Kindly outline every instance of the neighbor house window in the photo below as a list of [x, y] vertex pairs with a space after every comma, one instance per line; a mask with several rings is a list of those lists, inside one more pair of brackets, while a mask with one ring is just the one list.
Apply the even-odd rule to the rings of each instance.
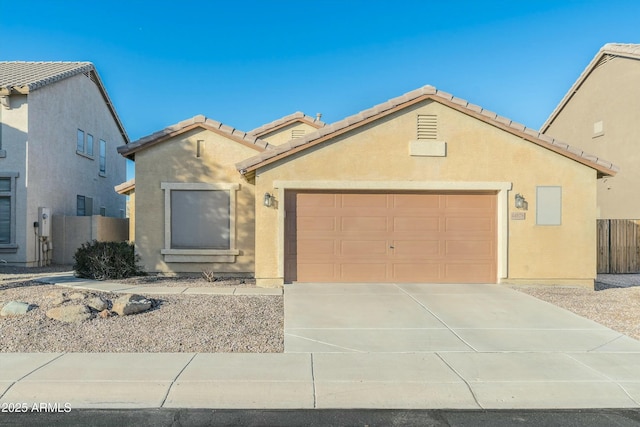
[[104, 140], [100, 139], [99, 144], [99, 160], [100, 174], [102, 175], [106, 174], [106, 143]]
[[102, 206], [101, 208], [100, 206], [100, 214], [101, 216], [106, 217], [106, 207]]
[[239, 184], [177, 183], [162, 183], [161, 187], [165, 193], [165, 244], [162, 253], [166, 262], [234, 262], [239, 252], [236, 248], [235, 235], [235, 206], [236, 192], [239, 188]]
[[92, 156], [94, 155], [94, 148], [93, 139], [93, 135], [89, 134], [87, 134], [86, 137], [86, 151], [87, 155]]
[[536, 225], [561, 225], [562, 221], [562, 186], [538, 186], [536, 189]]
[[77, 131], [77, 152], [82, 153], [86, 152], [85, 151], [85, 133], [83, 130], [79, 129]]
[[77, 216], [91, 216], [93, 213], [93, 200], [92, 198], [80, 195], [77, 195]]
[[15, 196], [16, 192], [15, 183], [18, 173], [4, 173], [0, 172], [0, 252], [14, 252], [18, 249], [15, 240], [15, 218], [16, 205]]

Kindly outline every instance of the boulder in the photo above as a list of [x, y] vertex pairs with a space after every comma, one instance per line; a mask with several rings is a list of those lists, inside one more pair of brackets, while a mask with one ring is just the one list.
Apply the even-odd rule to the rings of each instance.
[[108, 309], [104, 309], [106, 310], [103, 310], [99, 313], [97, 314], [101, 317], [99, 318], [107, 318], [111, 316], [111, 312]]
[[4, 305], [4, 306], [0, 312], [0, 316], [14, 316], [23, 315], [35, 307], [29, 303], [16, 301], [11, 301]]
[[112, 311], [116, 313], [121, 316], [139, 313], [150, 309], [152, 305], [152, 301], [148, 299], [143, 296], [136, 294], [128, 294], [120, 297], [113, 301]]
[[74, 300], [80, 300], [85, 298], [87, 296], [83, 293], [79, 292], [76, 292], [69, 295], [68, 298]]
[[94, 310], [100, 312], [108, 308], [108, 303], [105, 301], [100, 297], [93, 297], [86, 301], [85, 303], [89, 308]]
[[83, 305], [70, 305], [66, 306], [58, 307], [50, 309], [46, 312], [46, 316], [52, 319], [64, 322], [80, 322], [91, 318], [91, 311], [87, 306]]

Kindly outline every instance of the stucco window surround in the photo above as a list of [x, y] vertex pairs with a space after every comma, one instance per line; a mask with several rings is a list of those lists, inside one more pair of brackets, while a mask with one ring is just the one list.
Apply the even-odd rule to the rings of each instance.
[[0, 172], [0, 253], [13, 253], [17, 252], [18, 246], [16, 243], [16, 179], [19, 175], [18, 173], [8, 172]]
[[[164, 248], [160, 250], [165, 262], [178, 263], [233, 263], [240, 252], [237, 248], [236, 235], [236, 193], [240, 188], [240, 184], [226, 183], [185, 183], [161, 182], [161, 188], [164, 192]], [[172, 193], [182, 191], [186, 192], [201, 191], [222, 191], [228, 193], [229, 213], [229, 227], [228, 248], [220, 249], [192, 248], [176, 248], [172, 241]]]
[[[498, 282], [508, 277], [508, 214], [509, 205], [508, 196], [512, 186], [512, 182], [427, 182], [405, 181], [283, 181], [275, 180], [273, 184], [274, 192], [278, 200], [285, 201], [285, 190], [327, 190], [382, 191], [495, 191], [497, 195], [497, 275]], [[284, 263], [285, 253], [284, 249], [285, 233], [285, 210], [281, 207], [278, 211], [278, 228], [277, 232], [278, 258], [277, 275], [284, 280]], [[284, 202], [278, 205], [284, 207]]]

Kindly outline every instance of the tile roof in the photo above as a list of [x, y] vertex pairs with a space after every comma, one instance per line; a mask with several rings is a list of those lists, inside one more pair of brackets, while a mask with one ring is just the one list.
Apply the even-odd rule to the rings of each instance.
[[540, 133], [536, 130], [525, 126], [481, 107], [430, 86], [425, 86], [372, 107], [359, 113], [319, 129], [314, 132], [271, 149], [236, 164], [236, 168], [243, 174], [253, 171], [262, 166], [281, 159], [319, 143], [339, 135], [416, 103], [429, 99], [443, 104], [486, 122], [529, 141], [596, 169], [601, 176], [614, 175], [618, 171], [618, 167], [607, 161], [598, 158]]
[[299, 111], [261, 126], [248, 132], [251, 135], [261, 136], [272, 131], [297, 121], [304, 122], [316, 128], [324, 127], [326, 124], [319, 119], [319, 117], [311, 117]]
[[96, 70], [91, 62], [26, 62], [12, 61], [10, 62], [0, 62], [0, 88], [8, 90], [13, 90], [20, 93], [27, 93], [49, 84], [72, 76], [81, 73], [89, 72]]
[[129, 144], [129, 139], [125, 129], [110, 99], [94, 65], [90, 62], [36, 62], [14, 61], [0, 61], [0, 96], [6, 96], [14, 94], [26, 94], [58, 81], [83, 73], [93, 81], [97, 86], [115, 121], [125, 142]]
[[198, 115], [170, 126], [164, 129], [139, 139], [127, 145], [118, 147], [118, 152], [125, 157], [133, 158], [135, 153], [163, 141], [180, 134], [199, 127], [213, 131], [224, 135], [236, 141], [252, 147], [260, 151], [273, 147], [266, 142], [254, 136], [217, 121], [208, 118], [203, 115]]
[[602, 47], [580, 75], [576, 81], [571, 87], [560, 102], [541, 127], [541, 132], [546, 132], [551, 124], [580, 87], [598, 65], [602, 59], [607, 55], [615, 57], [621, 57], [633, 59], [640, 59], [640, 44], [607, 43]]
[[124, 195], [129, 193], [135, 189], [135, 178], [131, 179], [118, 185], [114, 186], [114, 190], [119, 194], [120, 194]]

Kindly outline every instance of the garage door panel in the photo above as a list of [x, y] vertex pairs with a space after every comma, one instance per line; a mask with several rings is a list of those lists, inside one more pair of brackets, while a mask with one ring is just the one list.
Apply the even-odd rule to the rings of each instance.
[[445, 246], [445, 257], [453, 257], [466, 260], [473, 259], [492, 259], [495, 249], [492, 241], [457, 240], [447, 240]]
[[341, 256], [350, 256], [365, 257], [373, 255], [386, 255], [388, 248], [386, 240], [379, 241], [361, 240], [356, 241], [352, 240], [341, 240]]
[[484, 194], [466, 194], [462, 195], [445, 195], [445, 205], [447, 209], [473, 210], [480, 209], [492, 210], [495, 203], [495, 199]]
[[285, 264], [285, 281], [370, 282], [444, 282], [495, 283], [497, 267], [496, 195], [487, 193], [438, 193], [328, 192], [308, 192], [298, 191], [285, 194], [286, 217]]
[[493, 218], [485, 218], [469, 217], [465, 218], [459, 217], [450, 217], [445, 219], [445, 226], [444, 231], [458, 233], [463, 232], [493, 232], [495, 221]]
[[300, 277], [315, 277], [314, 281], [325, 282], [331, 282], [336, 281], [337, 276], [334, 272], [335, 266], [332, 262], [322, 263], [309, 263], [299, 262], [297, 266], [297, 275]]
[[410, 208], [417, 209], [438, 209], [441, 203], [440, 198], [442, 196], [435, 194], [422, 194], [418, 195], [414, 194], [397, 194], [392, 196], [393, 198], [392, 206], [395, 208], [404, 209]]
[[441, 276], [440, 267], [440, 263], [397, 263], [393, 265], [393, 275], [398, 282], [434, 282], [439, 280]]
[[306, 255], [318, 256], [321, 255], [327, 255], [333, 257], [335, 253], [335, 243], [333, 239], [321, 240], [323, 239], [298, 239], [298, 248], [300, 248], [300, 252]]
[[416, 258], [425, 259], [423, 258], [439, 257], [441, 250], [441, 242], [438, 240], [394, 240], [392, 244], [394, 248], [392, 252], [394, 257], [401, 257], [409, 259]]
[[387, 228], [387, 217], [379, 216], [380, 217], [365, 216], [361, 217], [343, 217], [341, 220], [341, 226], [340, 230], [344, 232], [361, 232], [359, 233], [368, 232], [386, 232]]
[[344, 208], [368, 208], [366, 209], [375, 208], [386, 208], [388, 196], [385, 194], [341, 194], [341, 206]]
[[388, 281], [386, 280], [380, 280], [381, 276], [383, 279], [387, 276], [386, 272], [387, 268], [387, 264], [375, 263], [344, 263], [340, 265], [340, 279], [337, 281], [345, 280], [351, 282], [367, 282]]
[[405, 231], [410, 232], [438, 232], [440, 225], [440, 220], [438, 216], [432, 216], [428, 217], [424, 216], [420, 217], [399, 217], [397, 216], [393, 218], [393, 231], [397, 232], [401, 232]]
[[298, 232], [303, 234], [306, 232], [321, 232], [336, 231], [336, 221], [335, 217], [298, 217], [298, 222], [297, 226]]

